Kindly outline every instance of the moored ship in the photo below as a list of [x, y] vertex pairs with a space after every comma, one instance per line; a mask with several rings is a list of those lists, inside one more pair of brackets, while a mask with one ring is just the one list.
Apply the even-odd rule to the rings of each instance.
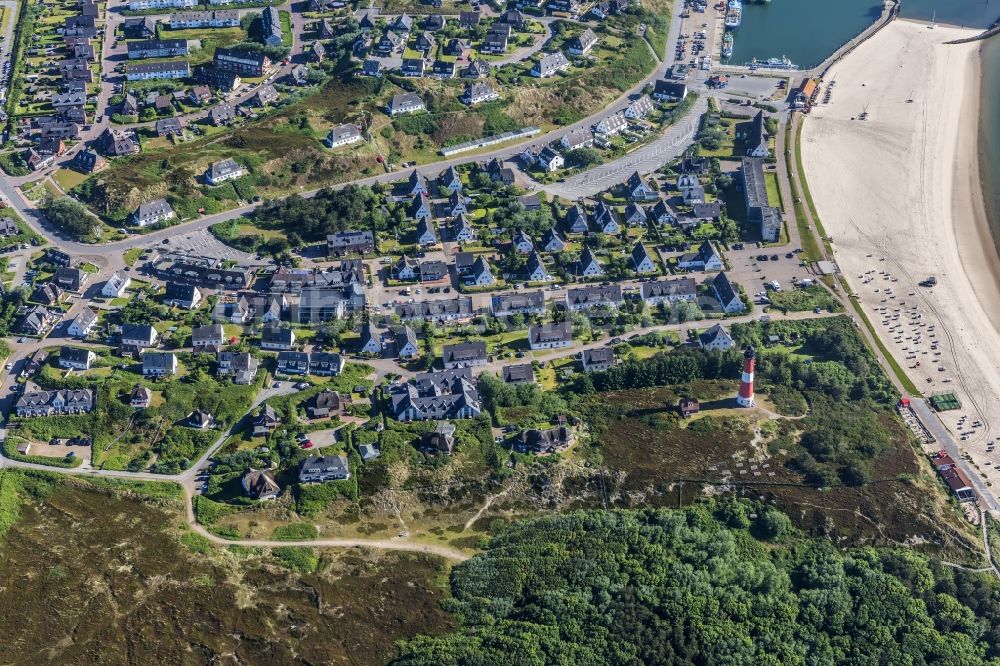
[[721, 51], [721, 58], [726, 59], [731, 58], [733, 51], [734, 38], [732, 32], [726, 32], [723, 37]]
[[755, 58], [744, 65], [752, 70], [761, 69], [795, 70], [799, 69], [798, 65], [794, 64], [787, 57], [783, 56], [779, 58], [772, 57], [765, 60], [759, 60]]
[[742, 17], [742, 4], [741, 0], [729, 0], [725, 20], [725, 26], [728, 28], [737, 28], [741, 25]]

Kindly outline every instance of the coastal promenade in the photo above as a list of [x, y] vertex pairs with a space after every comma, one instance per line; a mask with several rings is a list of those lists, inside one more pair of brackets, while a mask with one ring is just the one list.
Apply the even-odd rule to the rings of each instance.
[[[929, 428], [938, 419], [954, 443], [988, 510], [1000, 516], [1000, 508], [990, 484], [1000, 483], [1000, 474], [991, 451], [1000, 432], [1000, 418], [992, 407], [1000, 396], [1000, 267], [988, 229], [978, 171], [978, 44], [945, 45], [979, 31], [895, 20], [831, 67], [828, 77], [837, 79], [837, 93], [829, 104], [816, 105], [802, 124], [802, 164], [818, 217], [833, 242], [835, 258], [872, 325], [897, 364], [922, 394], [956, 392], [963, 406], [960, 410], [929, 415]], [[933, 289], [918, 284], [930, 276], [938, 278]]]

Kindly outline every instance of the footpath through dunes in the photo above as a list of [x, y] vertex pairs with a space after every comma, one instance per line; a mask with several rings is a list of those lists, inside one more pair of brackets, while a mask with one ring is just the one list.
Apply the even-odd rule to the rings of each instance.
[[[1000, 416], [989, 407], [1000, 394], [1000, 264], [988, 229], [977, 163], [980, 91], [978, 43], [945, 45], [978, 31], [896, 20], [831, 69], [824, 81], [836, 81], [831, 103], [817, 105], [803, 123], [801, 146], [803, 167], [822, 225], [833, 240], [836, 258], [846, 278], [893, 355], [924, 395], [953, 390], [962, 402], [962, 409], [941, 414], [946, 426], [958, 437], [970, 433], [961, 443], [988, 480], [1000, 481], [1000, 473], [988, 466], [987, 444], [1000, 435]], [[934, 289], [918, 286], [930, 275], [938, 279]], [[973, 420], [981, 420], [982, 427], [971, 428]], [[969, 416], [963, 426], [958, 423], [961, 415]]]

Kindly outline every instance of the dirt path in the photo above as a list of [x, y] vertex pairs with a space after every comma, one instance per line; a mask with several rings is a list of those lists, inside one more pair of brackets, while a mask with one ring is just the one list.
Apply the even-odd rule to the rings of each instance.
[[449, 547], [419, 543], [403, 540], [323, 539], [299, 541], [284, 541], [249, 539], [231, 540], [221, 538], [209, 532], [199, 524], [193, 524], [191, 528], [217, 545], [237, 545], [269, 548], [290, 546], [305, 547], [364, 548], [424, 553], [441, 557], [456, 562], [462, 562], [470, 558], [470, 555]]
[[489, 496], [482, 506], [463, 526], [463, 531], [469, 530], [474, 523], [490, 508], [493, 502], [506, 494], [514, 487], [510, 484], [508, 487], [496, 494]]
[[423, 553], [437, 556], [456, 562], [462, 562], [470, 558], [469, 554], [450, 547], [411, 541], [403, 539], [324, 539], [293, 541], [284, 541], [257, 539], [224, 539], [210, 532], [196, 520], [193, 509], [192, 495], [185, 484], [184, 488], [185, 506], [188, 523], [193, 530], [217, 545], [237, 545], [269, 548], [290, 546], [348, 548], [366, 548]]

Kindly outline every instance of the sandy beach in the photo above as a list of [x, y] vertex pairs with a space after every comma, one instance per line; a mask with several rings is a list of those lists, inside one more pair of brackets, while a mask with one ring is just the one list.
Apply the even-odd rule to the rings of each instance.
[[[1000, 456], [989, 449], [1000, 436], [1000, 411], [995, 409], [1000, 392], [1000, 265], [987, 225], [978, 174], [977, 144], [980, 85], [978, 43], [948, 46], [943, 43], [978, 31], [896, 20], [833, 67], [823, 84], [835, 81], [829, 104], [819, 103], [804, 122], [802, 133], [803, 166], [821, 221], [834, 240], [835, 255], [841, 269], [887, 346], [924, 395], [953, 390], [964, 404], [961, 410], [942, 413], [943, 421], [975, 463], [984, 479], [1000, 483]], [[939, 281], [933, 289], [917, 285], [931, 275]]]

